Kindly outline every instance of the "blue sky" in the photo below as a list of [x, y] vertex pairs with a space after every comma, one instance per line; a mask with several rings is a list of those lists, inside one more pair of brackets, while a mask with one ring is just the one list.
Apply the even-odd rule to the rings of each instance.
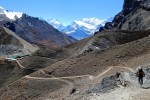
[[5, 9], [15, 11], [27, 13], [29, 15], [37, 17], [41, 17], [45, 19], [57, 19], [65, 25], [69, 24], [74, 20], [78, 20], [83, 18], [87, 18], [94, 17], [101, 19], [105, 19], [109, 17], [113, 16], [120, 12], [122, 8], [124, 0], [1, 0], [0, 2], [0, 6], [4, 7]]

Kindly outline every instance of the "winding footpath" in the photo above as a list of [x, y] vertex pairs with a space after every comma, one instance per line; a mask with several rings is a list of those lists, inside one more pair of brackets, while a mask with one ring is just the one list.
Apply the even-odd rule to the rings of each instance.
[[[107, 99], [120, 100], [149, 100], [149, 96], [150, 90], [149, 89], [145, 90], [147, 89], [142, 89], [136, 86], [130, 86], [132, 87], [122, 88], [118, 89], [111, 92], [110, 93], [94, 95], [92, 96], [88, 99], [86, 100], [106, 100], [107, 97]], [[68, 92], [68, 96], [70, 92], [74, 89], [75, 85], [74, 83], [68, 80], [68, 79], [83, 78], [88, 78], [88, 79], [93, 81], [94, 80], [98, 80], [103, 78], [105, 74], [106, 75], [111, 71], [117, 68], [120, 69], [124, 69], [126, 74], [128, 72], [126, 72], [127, 70], [133, 73], [136, 71], [131, 68], [123, 66], [109, 66], [107, 70], [103, 71], [103, 72], [96, 76], [90, 75], [82, 75], [76, 76], [60, 77], [52, 77], [52, 76], [47, 74], [43, 69], [39, 70], [42, 74], [46, 76], [51, 76], [49, 77], [33, 77], [29, 75], [27, 75], [23, 78], [31, 79], [40, 80], [48, 80], [59, 81], [63, 82], [67, 84]], [[20, 67], [21, 68], [25, 69], [25, 67], [20, 64], [19, 61], [16, 61], [17, 63]], [[140, 99], [144, 96], [143, 95], [148, 95], [144, 97], [147, 99]], [[129, 76], [128, 79], [132, 80]], [[125, 74], [127, 78], [127, 76], [129, 75]], [[142, 95], [140, 95], [141, 93]]]
[[[149, 98], [147, 99], [139, 99], [143, 97], [142, 96], [138, 94], [144, 93], [146, 94], [150, 93], [150, 92], [149, 88], [148, 90], [144, 90], [140, 88], [134, 87], [130, 87], [129, 89], [129, 87], [125, 89], [121, 88], [123, 89], [119, 89], [109, 93], [110, 94], [103, 94], [99, 94], [99, 96], [93, 96], [89, 98], [96, 98], [93, 100], [105, 100], [107, 98], [109, 99], [113, 98], [113, 100], [119, 100], [117, 99], [128, 100], [149, 100]], [[110, 71], [114, 69], [115, 68], [123, 69], [128, 70], [133, 73], [135, 72], [132, 68], [120, 66], [112, 66], [110, 67], [106, 70], [104, 71], [100, 74], [96, 76], [88, 75], [73, 76], [65, 77], [53, 77], [49, 78], [39, 77], [34, 77], [27, 75], [23, 78], [31, 79], [42, 80], [52, 80], [61, 81], [67, 83], [67, 86], [71, 92], [72, 89], [74, 89], [74, 83], [73, 83], [66, 79], [84, 78], [85, 77], [91, 79], [89, 80], [94, 80], [99, 78], [100, 80], [101, 76], [102, 76], [106, 74]], [[45, 71], [43, 69], [39, 70], [45, 75], [46, 75]], [[18, 65], [22, 68], [26, 68], [24, 67], [23, 67], [17, 60]], [[94, 99], [90, 99], [88, 100], [92, 100]], [[106, 95], [108, 96], [106, 97], [105, 95]], [[105, 98], [101, 98], [104, 97], [105, 97]]]
[[20, 67], [21, 68], [25, 69], [25, 67], [20, 64], [18, 60], [16, 60], [16, 62]]
[[[28, 75], [25, 76], [25, 78], [34, 79], [42, 79], [40, 80], [44, 79], [46, 80], [53, 79], [51, 80], [60, 79], [72, 79], [76, 78], [89, 77], [89, 79], [95, 79], [101, 76], [102, 76], [114, 68], [120, 68], [130, 70], [132, 72], [134, 72], [134, 70], [128, 67], [127, 67], [113, 66], [111, 67], [110, 67], [106, 70], [97, 76], [95, 77], [91, 75], [82, 75], [76, 76], [62, 77], [56, 77], [48, 78], [36, 77], [32, 77]], [[40, 71], [44, 74], [46, 73], [42, 70]], [[24, 68], [23, 66], [22, 68]]]

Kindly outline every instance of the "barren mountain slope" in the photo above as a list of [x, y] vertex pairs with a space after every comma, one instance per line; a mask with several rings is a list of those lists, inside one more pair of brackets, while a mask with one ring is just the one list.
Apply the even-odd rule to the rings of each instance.
[[[64, 47], [59, 48], [55, 49], [51, 49], [47, 48], [42, 49], [42, 48], [36, 52], [30, 57], [26, 57], [22, 60], [19, 62], [24, 65], [23, 66], [27, 67], [34, 66], [35, 66], [35, 69], [37, 65], [38, 66], [45, 67], [54, 63], [58, 61], [64, 60], [64, 59], [80, 55], [80, 56], [83, 55], [87, 54], [91, 52], [98, 51], [103, 51], [103, 49], [106, 49], [116, 45], [123, 44], [129, 42], [145, 37], [149, 35], [149, 31], [121, 31], [115, 32], [111, 31], [113, 32], [101, 32], [101, 33], [89, 38], [85, 39], [82, 40]], [[39, 63], [42, 62], [44, 63]]]
[[6, 56], [10, 57], [13, 56], [25, 55], [29, 55], [37, 50], [38, 50], [38, 48], [30, 44], [24, 40], [17, 36], [13, 32], [6, 28], [1, 28], [0, 37], [0, 43], [1, 53], [0, 55], [5, 57]]
[[100, 29], [100, 31], [109, 29], [118, 30], [133, 30], [131, 31], [136, 30], [148, 30], [150, 29], [149, 25], [150, 19], [149, 17], [150, 13], [150, 8], [149, 6], [150, 0], [124, 0], [124, 3], [122, 11], [117, 14], [112, 22], [107, 23], [104, 27]]
[[[149, 9], [147, 4], [149, 4], [149, 0], [125, 0], [124, 6], [122, 12], [117, 15], [112, 23], [108, 23], [103, 27], [110, 30], [99, 29], [103, 32], [97, 32], [94, 36], [77, 42], [64, 47], [62, 47], [55, 49], [44, 48], [39, 50], [32, 55], [21, 60], [19, 64], [23, 66], [24, 69], [33, 71], [33, 73], [29, 74], [15, 81], [8, 85], [3, 86], [0, 90], [0, 98], [3, 100], [18, 100], [22, 99], [35, 100], [43, 100], [47, 99], [58, 100], [106, 100], [121, 100], [119, 99], [128, 100], [149, 100], [150, 75], [150, 65], [149, 61], [150, 57], [150, 37], [149, 24], [146, 22], [149, 22]], [[140, 88], [134, 73], [139, 66], [142, 66], [146, 73], [146, 77], [144, 79], [144, 84], [142, 88]], [[121, 76], [117, 77], [119, 76], [115, 73], [120, 73]]]
[[[47, 70], [53, 71], [52, 75], [55, 76], [60, 76], [58, 77], [64, 76], [77, 75], [88, 74], [92, 74], [92, 75], [97, 73], [104, 69], [107, 69], [106, 65], [107, 66], [109, 66], [121, 64], [125, 63], [126, 64], [125, 62], [129, 62], [128, 63], [135, 57], [137, 59], [138, 57], [142, 57], [146, 55], [147, 57], [149, 53], [149, 37], [147, 37], [140, 40], [138, 40], [128, 43], [111, 47], [107, 49], [100, 50], [88, 53], [84, 53], [80, 55], [71, 57], [69, 58], [54, 64], [50, 66], [45, 69], [45, 70], [49, 71]], [[136, 64], [135, 61], [134, 64]], [[144, 64], [144, 61], [143, 62]], [[66, 71], [63, 71], [64, 70]]]
[[[144, 59], [149, 59], [150, 57], [149, 47], [150, 47], [150, 37], [146, 37], [144, 38], [127, 43], [118, 45], [100, 50], [96, 50], [88, 52], [83, 53], [79, 55], [73, 56], [64, 60], [58, 62], [51, 65], [46, 68], [42, 69], [27, 76], [23, 78], [0, 90], [1, 94], [1, 98], [4, 99], [10, 98], [15, 99], [25, 98], [32, 99], [39, 99], [56, 98], [53, 100], [55, 100], [59, 99], [56, 97], [60, 97], [65, 98], [71, 94], [73, 90], [78, 91], [82, 91], [86, 88], [87, 90], [90, 83], [93, 87], [96, 82], [94, 83], [89, 80], [93, 78], [91, 77], [95, 77], [98, 75], [102, 75], [102, 73], [113, 66], [120, 66], [121, 70], [127, 70], [123, 67], [129, 68], [133, 68], [134, 69], [139, 66], [141, 65], [145, 65], [149, 64], [149, 61]], [[108, 70], [109, 74], [105, 74], [105, 77], [109, 75], [113, 75], [116, 71], [117, 70]], [[52, 85], [50, 84], [54, 84], [55, 90], [53, 87], [48, 87]], [[74, 44], [69, 46], [66, 48], [72, 47], [76, 44]], [[95, 35], [92, 39], [96, 37], [100, 35]], [[47, 87], [47, 89], [43, 89], [43, 87]], [[10, 91], [9, 90], [15, 90], [15, 92]], [[80, 43], [82, 44], [85, 40], [84, 40]], [[20, 89], [16, 87], [21, 86]], [[61, 94], [63, 90], [63, 97]], [[114, 41], [116, 39], [112, 39], [111, 42], [112, 40]], [[102, 76], [101, 78], [98, 80], [101, 80]], [[61, 83], [62, 81], [64, 85]], [[50, 91], [53, 90], [54, 89], [54, 91]], [[8, 96], [5, 95], [10, 95]]]
[[35, 47], [30, 44], [24, 40], [15, 35], [15, 34], [6, 28], [2, 28], [1, 26], [0, 31], [0, 57], [3, 57], [1, 58], [0, 59], [0, 88], [1, 88], [8, 85], [9, 84], [19, 79], [24, 76], [33, 72], [32, 70], [28, 69], [21, 68], [16, 62], [17, 61], [11, 61], [4, 59], [8, 57], [13, 57], [29, 55], [37, 50], [38, 48]]

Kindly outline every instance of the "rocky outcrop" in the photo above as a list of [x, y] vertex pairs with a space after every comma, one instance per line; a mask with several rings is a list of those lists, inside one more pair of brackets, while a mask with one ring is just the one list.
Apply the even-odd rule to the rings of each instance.
[[[140, 4], [144, 1], [142, 0], [124, 0], [123, 10], [118, 14], [116, 15], [113, 21], [114, 25], [114, 27], [117, 27], [115, 28], [120, 29], [126, 21], [127, 23], [128, 21], [128, 20], [127, 16], [131, 13], [135, 11], [137, 11], [135, 10], [140, 8]], [[130, 22], [129, 23], [130, 25]]]
[[149, 25], [150, 21], [149, 17], [150, 13], [150, 0], [124, 0], [123, 10], [115, 16], [113, 21], [109, 23], [107, 23], [104, 27], [100, 29], [100, 31], [107, 30], [129, 30], [133, 31], [142, 30], [148, 30], [150, 29]]
[[123, 11], [122, 10], [122, 15], [126, 16], [127, 15], [137, 7], [139, 7], [139, 5], [144, 1], [142, 0], [124, 0]]

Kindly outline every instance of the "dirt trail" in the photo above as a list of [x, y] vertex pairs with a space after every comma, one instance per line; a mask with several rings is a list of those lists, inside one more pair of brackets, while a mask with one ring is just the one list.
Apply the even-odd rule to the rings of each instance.
[[68, 83], [70, 83], [68, 84], [72, 86], [72, 83], [66, 80], [63, 80], [63, 78], [47, 78], [35, 77], [31, 77], [28, 75], [27, 74], [24, 78], [32, 79], [43, 80], [57, 80], [62, 81]]
[[[46, 79], [44, 80], [49, 79], [69, 79], [67, 78], [71, 79], [76, 78], [89, 77], [89, 79], [95, 79], [102, 76], [114, 68], [118, 68], [127, 69], [131, 71], [132, 72], [134, 72], [134, 70], [130, 68], [126, 67], [114, 66], [111, 67], [103, 72], [97, 76], [95, 77], [91, 75], [83, 75], [75, 76], [61, 77], [48, 78], [34, 77], [28, 76], [30, 75], [25, 76], [25, 78], [36, 79]], [[46, 73], [42, 70], [39, 70], [44, 74]], [[22, 66], [22, 68], [26, 68], [24, 67]], [[21, 67], [21, 66], [20, 65], [20, 67]]]
[[71, 92], [74, 88], [74, 84], [71, 82], [62, 78], [47, 78], [35, 77], [31, 77], [28, 75], [23, 78], [26, 78], [30, 79], [43, 80], [52, 80], [57, 81], [58, 80], [62, 82], [67, 83], [67, 88], [69, 88], [65, 91], [64, 91], [65, 93], [68, 89], [68, 95], [66, 96], [70, 95]]
[[127, 69], [131, 71], [131, 72], [135, 72], [136, 71], [131, 68], [127, 67], [116, 66], [112, 66], [115, 68], [118, 68]]
[[[61, 77], [45, 78], [37, 77], [32, 77], [28, 75], [25, 76], [25, 78], [34, 79], [42, 79], [40, 80], [44, 79], [46, 80], [49, 79], [71, 79], [76, 78], [89, 77], [89, 79], [93, 79], [91, 80], [96, 79], [97, 79], [97, 78], [102, 76], [114, 68], [118, 68], [127, 69], [131, 71], [132, 72], [134, 72], [134, 70], [130, 68], [126, 67], [113, 66], [103, 72], [97, 76], [95, 77], [91, 75], [83, 75], [75, 76]], [[19, 67], [26, 68], [24, 67], [23, 67], [19, 62], [17, 63], [21, 66]], [[42, 70], [39, 70], [44, 74], [46, 73]]]
[[[150, 100], [150, 91], [149, 87], [147, 88], [146, 89], [144, 85], [146, 84], [145, 82], [141, 88], [140, 85], [139, 85], [136, 77], [134, 76], [132, 76], [134, 72], [134, 70], [130, 68], [127, 67], [115, 66], [113, 68], [122, 68], [130, 70], [133, 73], [128, 74], [130, 73], [125, 71], [123, 74], [124, 79], [130, 83], [127, 87], [124, 87], [113, 89], [114, 90], [107, 93], [102, 94], [100, 93], [94, 93], [89, 95], [85, 97], [85, 100]], [[108, 73], [106, 72], [112, 69], [112, 66], [111, 68], [110, 68], [106, 71], [101, 74], [106, 73]]]
[[19, 61], [17, 59], [16, 62], [21, 68], [25, 69], [25, 67], [21, 65]]
[[[92, 94], [86, 97], [85, 96], [85, 100], [149, 100], [150, 96], [149, 97], [150, 90], [148, 89], [143, 89], [139, 87], [135, 86], [128, 86], [130, 87], [120, 88], [114, 89], [114, 90], [108, 93], [103, 94], [99, 93], [95, 94]], [[42, 80], [52, 80], [57, 81], [57, 80], [67, 83], [68, 93], [67, 91], [68, 95], [70, 95], [69, 93], [74, 89], [75, 85], [75, 84], [66, 79], [82, 78], [84, 78], [85, 77], [90, 79], [91, 80], [97, 80], [99, 78], [100, 80], [101, 76], [102, 76], [106, 74], [107, 76], [107, 73], [115, 68], [124, 69], [128, 70], [134, 73], [134, 70], [132, 68], [120, 66], [114, 66], [110, 67], [106, 70], [100, 74], [96, 76], [88, 75], [73, 76], [67, 77], [54, 77], [50, 78], [38, 77], [34, 77], [27, 75], [23, 78], [31, 79]], [[26, 68], [24, 67], [17, 61], [16, 61], [21, 68]], [[46, 74], [44, 70], [39, 70], [44, 74]], [[129, 79], [132, 80], [132, 78]], [[125, 75], [127, 75], [126, 73]]]
[[[44, 80], [55, 80], [53, 81], [57, 80], [56, 81], [58, 80], [64, 82], [68, 84], [67, 86], [70, 91], [72, 91], [72, 89], [74, 89], [75, 84], [71, 82], [68, 80], [67, 79], [82, 78], [86, 78], [84, 77], [91, 79], [89, 80], [93, 80], [93, 81], [98, 79], [98, 80], [102, 78], [102, 76], [106, 74], [114, 68], [117, 68], [129, 70], [129, 71], [134, 72], [134, 70], [128, 67], [118, 66], [114, 66], [110, 67], [106, 70], [97, 76], [87, 75], [74, 76], [66, 77], [55, 77], [49, 78], [37, 77], [33, 77], [28, 75], [23, 78], [25, 78], [29, 79]], [[86, 100], [107, 100], [105, 99], [110, 100], [110, 99], [115, 100], [131, 100], [133, 99], [128, 99], [130, 96], [130, 98], [133, 97], [129, 94], [136, 95], [131, 93], [135, 93], [133, 92], [137, 90], [136, 89], [126, 88], [121, 88], [116, 90], [115, 90], [107, 94], [102, 94], [94, 95], [93, 97], [93, 95], [86, 98]], [[39, 70], [44, 74], [46, 74], [44, 70]], [[101, 98], [104, 97], [106, 98]], [[105, 96], [106, 95], [108, 96]]]
[[126, 69], [134, 73], [134, 70], [128, 67], [116, 66], [114, 66], [110, 67], [106, 70], [97, 76], [93, 78], [96, 79], [102, 76], [110, 71], [114, 68]]
[[26, 76], [25, 77], [25, 78], [34, 79], [42, 79], [40, 80], [45, 79], [45, 80], [50, 79], [54, 80], [57, 79], [72, 79], [76, 78], [89, 77], [94, 77], [90, 75], [86, 75], [76, 76], [64, 77], [59, 77], [47, 78], [36, 77], [32, 77], [28, 75]]

